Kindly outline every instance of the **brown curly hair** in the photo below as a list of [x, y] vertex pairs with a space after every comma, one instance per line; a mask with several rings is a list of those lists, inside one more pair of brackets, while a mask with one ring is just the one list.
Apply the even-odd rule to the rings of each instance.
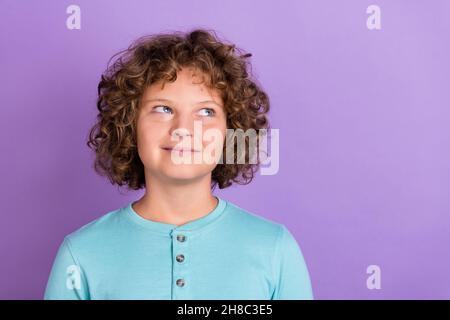
[[[213, 30], [197, 29], [190, 32], [184, 33], [179, 31], [143, 36], [134, 41], [128, 48], [117, 53], [111, 57], [98, 85], [97, 114], [96, 122], [90, 130], [87, 146], [95, 151], [94, 170], [101, 175], [107, 176], [112, 184], [127, 185], [128, 189], [137, 190], [145, 187], [144, 166], [137, 152], [136, 123], [140, 99], [146, 87], [158, 81], [176, 81], [177, 71], [182, 67], [195, 67], [208, 77], [207, 86], [218, 89], [222, 97], [227, 118], [227, 129], [257, 130], [270, 127], [267, 117], [270, 105], [268, 96], [250, 75], [251, 64], [245, 58], [252, 57], [252, 53], [245, 53], [234, 45], [220, 41]], [[247, 157], [244, 164], [234, 162], [228, 165], [225, 161], [216, 165], [212, 173], [212, 190], [217, 184], [221, 190], [235, 182], [242, 185], [250, 183], [261, 162], [258, 155], [256, 164], [250, 164]], [[111, 66], [110, 62], [116, 55], [120, 55]], [[245, 148], [248, 148], [248, 141], [246, 136]]]

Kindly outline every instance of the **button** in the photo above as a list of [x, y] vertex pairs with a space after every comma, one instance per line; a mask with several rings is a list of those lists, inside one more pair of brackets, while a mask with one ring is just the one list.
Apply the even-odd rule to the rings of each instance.
[[183, 287], [185, 283], [184, 279], [177, 279], [176, 284], [178, 285], [176, 286]]
[[184, 261], [184, 255], [182, 254], [180, 254], [176, 256], [176, 260], [181, 263], [182, 262]]
[[182, 234], [178, 234], [177, 236], [177, 240], [180, 242], [184, 242], [186, 240], [186, 236]]

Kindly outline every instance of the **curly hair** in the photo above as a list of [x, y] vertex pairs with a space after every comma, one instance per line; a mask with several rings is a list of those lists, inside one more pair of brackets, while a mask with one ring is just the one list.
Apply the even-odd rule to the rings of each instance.
[[[146, 87], [158, 81], [176, 81], [178, 70], [183, 67], [194, 67], [208, 77], [207, 85], [218, 90], [223, 100], [226, 117], [227, 129], [257, 130], [270, 127], [267, 117], [270, 105], [268, 96], [250, 75], [251, 64], [246, 60], [253, 54], [244, 52], [233, 44], [229, 44], [219, 40], [215, 32], [211, 30], [197, 29], [190, 32], [184, 33], [179, 31], [143, 36], [134, 41], [128, 48], [117, 53], [111, 57], [98, 85], [97, 109], [98, 113], [95, 123], [89, 132], [87, 146], [95, 152], [94, 170], [99, 174], [108, 177], [111, 183], [120, 186], [126, 185], [128, 189], [137, 190], [145, 187], [144, 166], [137, 152], [136, 121], [141, 97]], [[256, 163], [248, 163], [248, 159], [243, 163], [218, 163], [212, 172], [211, 179], [212, 190], [218, 185], [221, 190], [235, 183], [246, 184], [251, 182], [260, 165], [259, 156]], [[111, 59], [118, 55], [119, 57], [110, 65]], [[248, 139], [244, 146], [248, 148]]]

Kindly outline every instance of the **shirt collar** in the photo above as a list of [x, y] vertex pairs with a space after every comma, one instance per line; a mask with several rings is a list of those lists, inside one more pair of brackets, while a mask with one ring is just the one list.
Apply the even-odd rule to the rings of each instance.
[[169, 235], [172, 231], [178, 231], [189, 232], [198, 230], [214, 222], [225, 210], [224, 210], [227, 204], [227, 201], [217, 196], [214, 197], [217, 198], [218, 202], [215, 208], [210, 212], [202, 217], [188, 222], [182, 225], [178, 226], [176, 224], [172, 224], [160, 222], [155, 221], [144, 218], [137, 213], [132, 207], [133, 201], [128, 204], [124, 209], [126, 217], [130, 219], [134, 222], [150, 230], [161, 233]]

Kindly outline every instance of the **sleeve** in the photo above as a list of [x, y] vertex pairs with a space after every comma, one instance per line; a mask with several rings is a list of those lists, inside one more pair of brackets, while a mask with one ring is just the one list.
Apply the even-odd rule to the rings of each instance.
[[85, 276], [83, 270], [77, 260], [72, 253], [69, 239], [65, 237], [58, 250], [49, 276], [44, 295], [44, 300], [89, 300], [89, 293]]
[[272, 298], [274, 300], [313, 300], [313, 293], [308, 269], [301, 250], [296, 240], [289, 230], [282, 224], [276, 247], [275, 272], [276, 283]]

